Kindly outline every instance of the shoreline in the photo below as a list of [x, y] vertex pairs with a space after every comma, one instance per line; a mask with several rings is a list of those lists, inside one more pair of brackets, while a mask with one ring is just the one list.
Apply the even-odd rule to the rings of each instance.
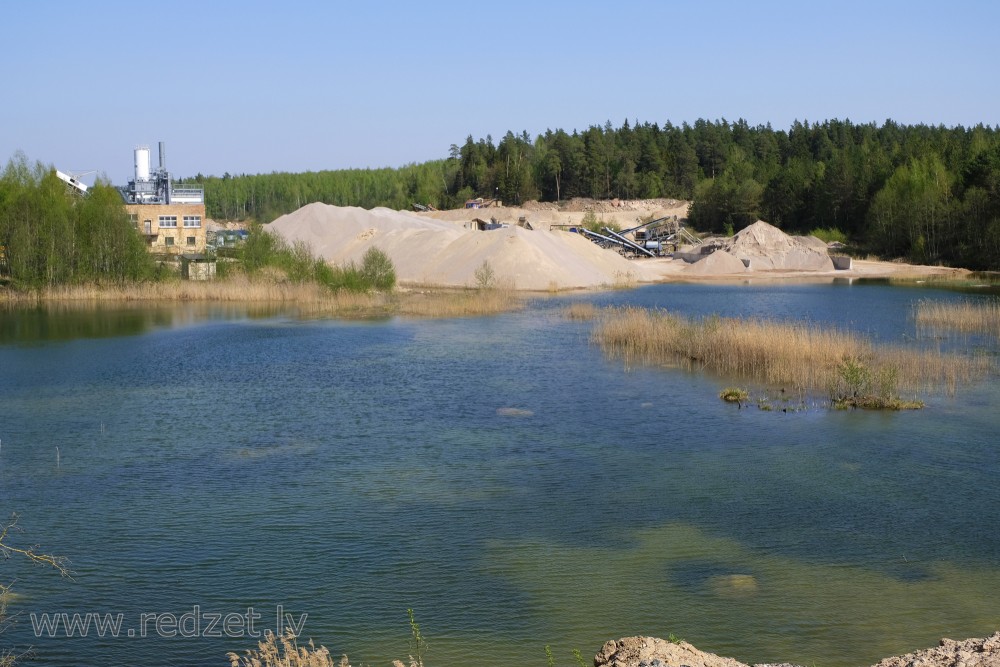
[[[392, 292], [325, 292], [318, 283], [296, 283], [267, 280], [222, 279], [208, 283], [194, 283], [175, 281], [159, 283], [132, 283], [124, 285], [71, 285], [25, 291], [9, 287], [0, 288], [0, 305], [24, 305], [45, 302], [182, 302], [297, 303], [333, 300], [349, 294], [359, 298], [377, 296], [383, 297], [436, 294], [446, 295], [480, 293], [485, 289], [467, 285], [438, 284], [422, 282], [400, 282]], [[540, 289], [509, 287], [492, 289], [524, 296], [556, 296], [621, 291], [649, 285], [715, 283], [740, 284], [765, 283], [814, 284], [861, 280], [883, 280], [918, 283], [945, 283], [969, 280], [978, 273], [970, 270], [914, 265], [898, 265], [896, 270], [848, 270], [829, 272], [779, 270], [736, 273], [690, 274], [679, 271], [665, 272], [652, 279], [638, 279], [613, 285], [566, 287]], [[242, 292], [245, 287], [258, 288], [258, 292]]]

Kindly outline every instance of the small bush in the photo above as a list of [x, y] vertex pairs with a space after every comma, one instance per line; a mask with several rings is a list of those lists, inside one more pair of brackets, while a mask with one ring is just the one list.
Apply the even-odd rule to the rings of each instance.
[[239, 257], [245, 271], [251, 274], [275, 262], [275, 256], [279, 248], [284, 244], [279, 238], [269, 233], [259, 224], [255, 224], [250, 227], [248, 238], [240, 248]]
[[389, 291], [396, 285], [396, 274], [394, 265], [388, 255], [377, 247], [370, 247], [363, 257], [360, 272], [361, 278], [373, 288], [382, 291]]
[[616, 223], [609, 221], [605, 221], [603, 218], [599, 219], [593, 210], [586, 212], [581, 222], [581, 226], [593, 232], [603, 234], [603, 229], [606, 227], [616, 232], [620, 231], [620, 227]]
[[843, 360], [838, 367], [839, 384], [833, 391], [831, 396], [834, 406], [840, 409], [854, 408], [898, 410], [909, 409], [919, 409], [925, 406], [921, 401], [904, 401], [897, 394], [899, 371], [895, 366], [885, 365], [874, 369], [854, 357], [850, 357]]
[[496, 281], [496, 275], [494, 270], [488, 261], [484, 260], [480, 266], [475, 270], [474, 275], [476, 282], [477, 288], [482, 290], [494, 288]]

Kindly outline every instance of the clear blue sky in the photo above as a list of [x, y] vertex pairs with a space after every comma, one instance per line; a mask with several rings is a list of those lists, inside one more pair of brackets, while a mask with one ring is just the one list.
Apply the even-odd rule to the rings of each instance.
[[0, 55], [5, 66], [0, 99], [0, 161], [17, 151], [66, 171], [98, 170], [119, 185], [131, 177], [135, 145], [149, 144], [155, 166], [157, 141], [166, 141], [168, 169], [177, 176], [391, 166], [446, 157], [451, 144], [491, 134], [496, 141], [509, 129], [535, 136], [548, 128], [579, 129], [609, 121], [689, 122], [725, 118], [787, 129], [794, 120], [850, 119], [855, 122], [1000, 125], [1000, 3], [993, 0], [828, 2], [794, 1], [668, 1], [450, 2], [276, 1], [66, 2], [61, 0], [4, 0], [0, 21]]

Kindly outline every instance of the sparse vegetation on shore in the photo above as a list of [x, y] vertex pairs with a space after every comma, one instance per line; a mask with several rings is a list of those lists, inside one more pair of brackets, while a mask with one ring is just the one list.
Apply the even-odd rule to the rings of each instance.
[[592, 339], [610, 355], [627, 363], [678, 364], [799, 392], [827, 392], [836, 404], [846, 407], [882, 408], [897, 409], [919, 406], [916, 401], [903, 401], [899, 394], [932, 391], [954, 392], [959, 384], [984, 375], [994, 366], [989, 359], [930, 351], [877, 345], [854, 333], [822, 329], [808, 324], [773, 322], [768, 320], [712, 317], [693, 319], [666, 312], [627, 307], [605, 310], [594, 331]]

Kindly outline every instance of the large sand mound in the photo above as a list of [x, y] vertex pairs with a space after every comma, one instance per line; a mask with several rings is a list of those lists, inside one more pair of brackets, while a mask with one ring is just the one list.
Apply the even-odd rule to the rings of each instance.
[[834, 270], [833, 263], [827, 252], [786, 234], [761, 219], [737, 233], [728, 243], [723, 246], [724, 250], [742, 260], [750, 260], [750, 270], [795, 270], [828, 271]]
[[835, 267], [824, 243], [814, 237], [794, 237], [763, 221], [758, 220], [732, 237], [707, 241], [702, 252], [709, 253], [702, 258], [698, 258], [698, 248], [684, 247], [674, 255], [693, 263], [685, 267], [684, 274], [708, 276], [760, 271], [833, 271]]
[[331, 263], [359, 262], [369, 247], [378, 247], [389, 255], [395, 266], [400, 282], [447, 286], [475, 286], [476, 271], [485, 261], [489, 263], [499, 281], [512, 281], [518, 289], [533, 290], [580, 288], [608, 286], [631, 280], [634, 275], [630, 262], [616, 253], [604, 250], [577, 234], [510, 227], [484, 232], [472, 230], [455, 223], [382, 208], [370, 210], [314, 203], [279, 218], [265, 227], [290, 242], [307, 242], [316, 254]]

